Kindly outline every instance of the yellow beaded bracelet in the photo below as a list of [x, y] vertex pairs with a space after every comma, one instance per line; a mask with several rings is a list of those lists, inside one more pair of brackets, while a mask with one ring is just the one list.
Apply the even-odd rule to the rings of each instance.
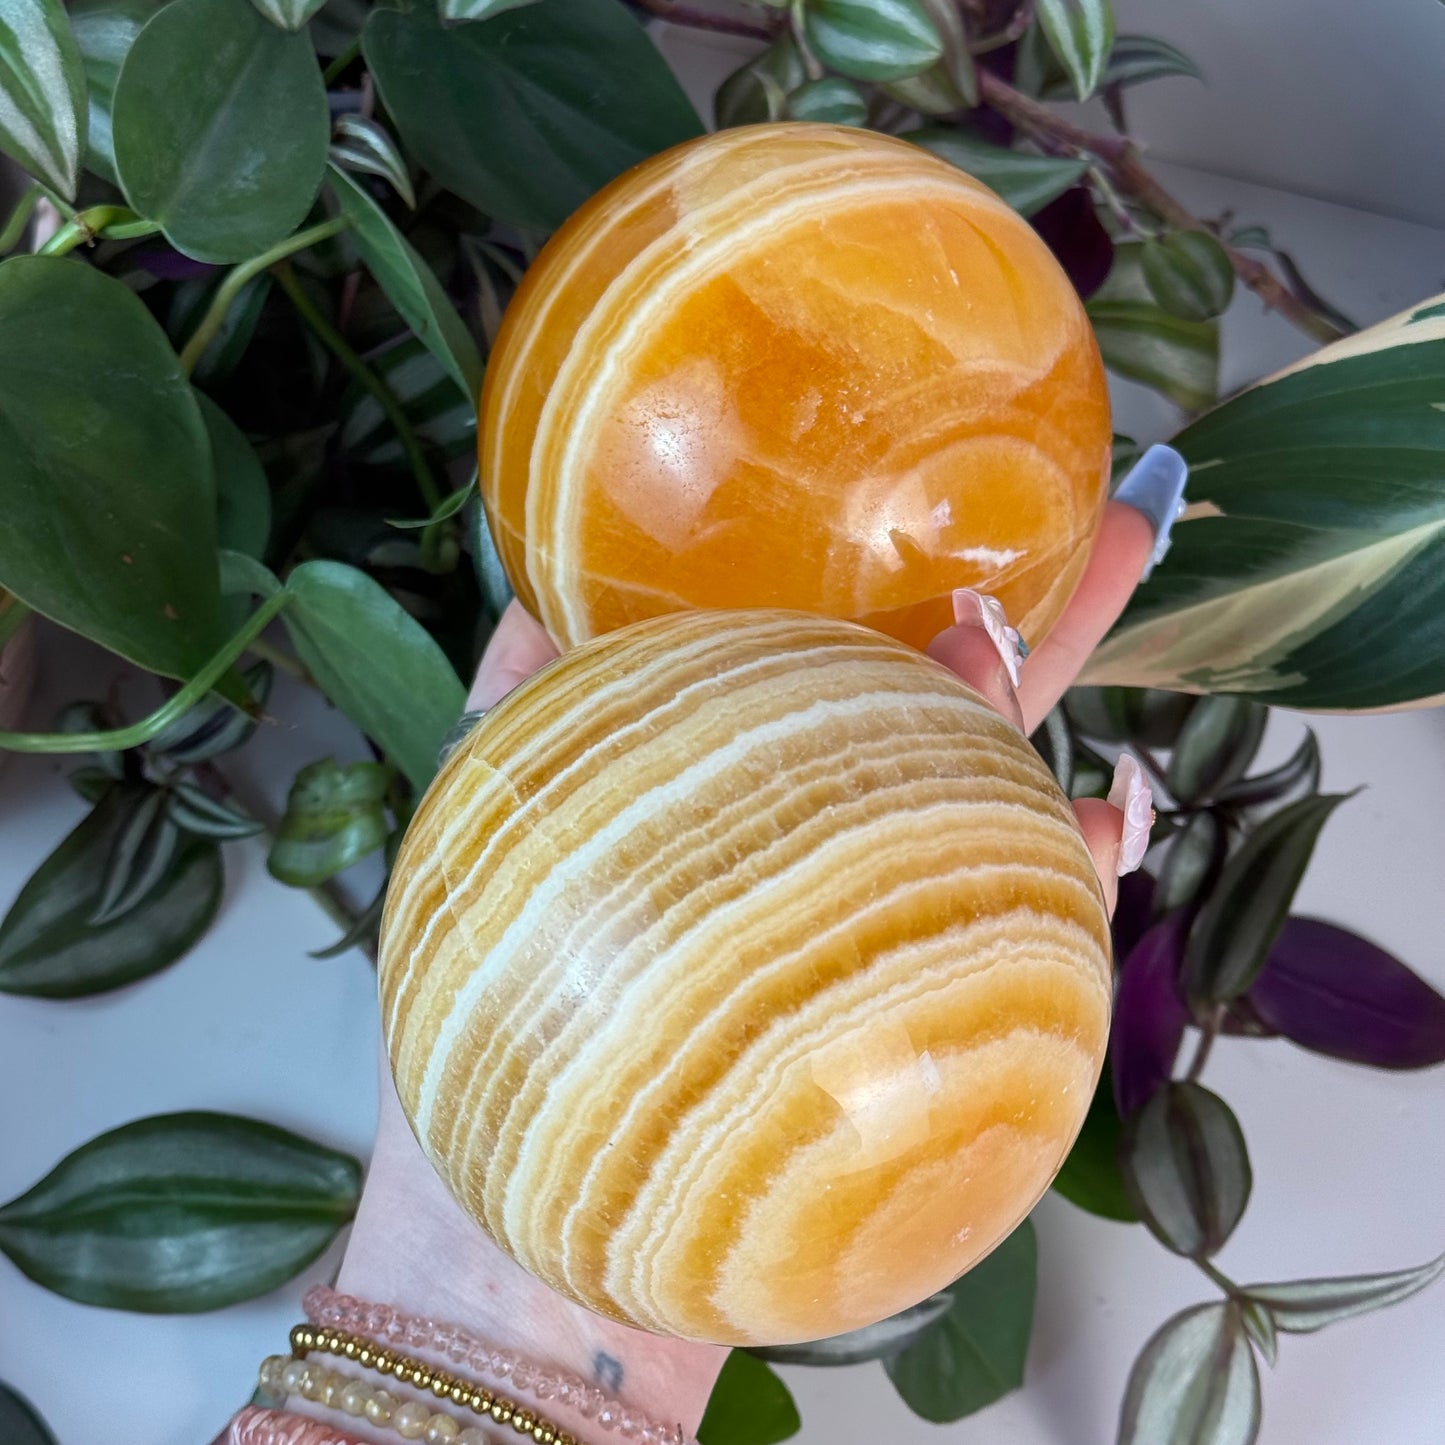
[[532, 1438], [536, 1445], [578, 1445], [575, 1437], [536, 1412], [489, 1389], [360, 1336], [325, 1326], [307, 1324], [294, 1326], [289, 1337], [294, 1357], [300, 1362], [310, 1351], [317, 1350], [351, 1360], [363, 1367], [463, 1407]]

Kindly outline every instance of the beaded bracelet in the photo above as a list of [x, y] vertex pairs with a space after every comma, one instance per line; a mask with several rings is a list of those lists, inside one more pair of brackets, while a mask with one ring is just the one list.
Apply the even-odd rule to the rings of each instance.
[[[262, 1363], [259, 1380], [262, 1390], [288, 1395], [295, 1394], [390, 1430], [408, 1440], [421, 1440], [427, 1445], [492, 1445], [491, 1437], [479, 1427], [468, 1426], [449, 1413], [415, 1401], [403, 1401], [386, 1389], [311, 1361], [273, 1355]], [[554, 1432], [549, 1439], [560, 1440]]]
[[[314, 1349], [343, 1357], [379, 1374], [393, 1376], [401, 1383], [450, 1401], [503, 1425], [509, 1425], [520, 1435], [530, 1435], [537, 1445], [578, 1445], [575, 1437], [546, 1418], [493, 1391], [367, 1339], [331, 1327], [298, 1325], [291, 1332], [293, 1359], [281, 1362], [280, 1382], [289, 1392], [300, 1387], [287, 1381], [303, 1379], [302, 1371], [311, 1366], [302, 1357]], [[441, 1433], [439, 1441], [453, 1438]], [[340, 1407], [352, 1412], [343, 1400]]]
[[517, 1392], [573, 1410], [605, 1431], [615, 1431], [644, 1445], [698, 1445], [675, 1424], [660, 1421], [623, 1404], [583, 1378], [565, 1370], [543, 1367], [505, 1349], [497, 1348], [461, 1326], [424, 1319], [391, 1306], [369, 1304], [317, 1284], [308, 1291], [302, 1304], [311, 1323], [335, 1327], [374, 1340], [387, 1340], [408, 1349], [430, 1351], [470, 1370], [475, 1375], [508, 1381]]
[[231, 1423], [225, 1437], [227, 1445], [368, 1445], [355, 1437], [338, 1431], [323, 1422], [287, 1412], [251, 1405], [241, 1410]]

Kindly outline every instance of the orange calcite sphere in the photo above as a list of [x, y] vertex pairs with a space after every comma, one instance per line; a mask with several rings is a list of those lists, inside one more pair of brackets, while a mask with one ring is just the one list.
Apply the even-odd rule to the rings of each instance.
[[493, 708], [448, 759], [415, 815], [398, 857], [381, 933], [380, 986], [384, 1034], [401, 1102], [424, 1149], [456, 1199], [509, 1254], [549, 1285], [600, 1313], [656, 1332], [735, 1345], [813, 1340], [876, 1321], [918, 1301], [967, 1270], [1027, 1214], [1052, 1180], [1084, 1119], [1105, 1051], [1111, 996], [1109, 929], [1101, 889], [1069, 803], [1025, 738], [952, 673], [905, 645], [853, 624], [789, 611], [681, 612], [613, 632], [564, 655]]
[[1081, 573], [1106, 494], [1112, 434], [1104, 373], [1090, 324], [1069, 281], [1033, 229], [987, 187], [916, 145], [860, 129], [811, 124], [777, 124], [723, 131], [660, 154], [609, 185], [565, 223], [531, 267], [510, 306], [486, 372], [478, 439], [482, 492], [494, 537], [516, 592], [563, 648], [641, 618], [681, 609], [780, 606], [859, 620], [919, 647], [952, 621], [950, 592], [964, 585], [995, 594], [1029, 643], [1037, 643], [1058, 616]]

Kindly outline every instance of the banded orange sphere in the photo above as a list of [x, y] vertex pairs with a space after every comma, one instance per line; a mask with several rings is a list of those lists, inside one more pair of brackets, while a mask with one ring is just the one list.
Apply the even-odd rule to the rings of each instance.
[[485, 376], [478, 438], [482, 492], [494, 538], [516, 592], [563, 648], [637, 619], [685, 608], [776, 606], [856, 619], [920, 647], [952, 620], [950, 592], [966, 586], [994, 594], [1031, 645], [1047, 633], [1079, 579], [1105, 497], [1112, 436], [1105, 378], [1090, 323], [1068, 279], [1030, 226], [987, 187], [916, 145], [869, 131], [815, 124], [774, 124], [720, 132], [663, 153], [622, 176], [577, 211], [538, 256], [509, 307]]
[[427, 1155], [463, 1209], [534, 1276], [599, 1313], [656, 1332], [735, 1345], [813, 1340], [878, 1320], [924, 1298], [969, 1268], [1026, 1216], [1060, 1167], [1087, 1111], [1106, 1045], [1111, 991], [1109, 928], [1100, 886], [1069, 803], [1024, 737], [949, 671], [906, 645], [850, 623], [789, 611], [681, 612], [618, 630], [565, 654], [491, 710], [448, 759], [417, 811], [400, 851], [383, 921], [379, 969], [383, 1030], [401, 1103]]

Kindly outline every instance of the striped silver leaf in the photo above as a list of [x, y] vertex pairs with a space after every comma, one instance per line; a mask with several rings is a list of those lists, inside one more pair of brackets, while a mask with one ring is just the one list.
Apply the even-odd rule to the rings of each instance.
[[29, 173], [73, 201], [86, 144], [87, 118], [86, 83], [81, 55], [60, 0], [4, 0], [0, 5], [0, 149], [17, 160]]
[[357, 114], [345, 114], [336, 119], [329, 157], [333, 164], [349, 170], [374, 175], [387, 181], [409, 208], [415, 209], [415, 194], [405, 161], [394, 139], [379, 122]]
[[1088, 665], [1084, 681], [1188, 691], [1246, 693], [1263, 702], [1314, 710], [1361, 711], [1391, 709], [1445, 700], [1445, 654], [1439, 620], [1445, 613], [1445, 298], [1438, 298], [1330, 346], [1232, 398], [1184, 430], [1173, 442], [1190, 462], [1189, 509], [1174, 530], [1173, 548]]
[[1083, 101], [1097, 88], [1114, 44], [1115, 24], [1112, 0], [1037, 0], [1036, 9], [1039, 24], [1053, 52], [1068, 74], [1078, 98]]

